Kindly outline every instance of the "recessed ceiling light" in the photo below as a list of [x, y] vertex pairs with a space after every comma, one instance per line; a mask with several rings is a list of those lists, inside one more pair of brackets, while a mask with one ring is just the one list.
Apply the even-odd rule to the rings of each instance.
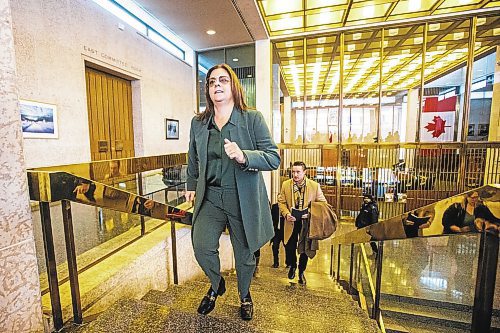
[[247, 74], [247, 78], [251, 78], [252, 76], [252, 74]]
[[486, 18], [482, 17], [484, 18], [478, 18], [477, 21], [477, 25], [482, 25], [486, 23]]
[[205, 32], [209, 35], [213, 35], [217, 32], [214, 30], [208, 30]]
[[429, 31], [436, 31], [440, 29], [440, 23], [437, 23], [433, 24], [429, 24]]
[[237, 62], [240, 60], [237, 58], [233, 58], [232, 60], [233, 62]]

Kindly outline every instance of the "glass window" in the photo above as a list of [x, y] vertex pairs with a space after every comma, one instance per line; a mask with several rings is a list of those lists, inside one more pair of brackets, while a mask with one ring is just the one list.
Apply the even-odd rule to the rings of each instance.
[[[384, 30], [384, 60], [382, 68], [382, 105], [380, 117], [380, 142], [415, 142], [417, 130], [416, 126], [419, 109], [419, 102], [423, 45], [423, 26], [413, 26], [411, 27], [392, 28]], [[399, 120], [404, 117], [408, 122], [403, 123]]]
[[473, 65], [472, 80], [470, 102], [470, 109], [468, 123], [468, 135], [467, 139], [470, 141], [481, 141], [496, 140], [497, 127], [490, 128], [489, 124], [493, 124], [498, 123], [498, 112], [495, 113], [491, 110], [500, 110], [500, 105], [493, 103], [493, 91], [495, 72], [495, 65], [497, 61], [500, 61], [498, 53], [498, 36], [499, 32], [497, 27], [498, 17], [479, 17], [477, 20], [476, 38], [474, 50], [476, 58]]
[[466, 63], [468, 53], [469, 21], [463, 21], [442, 23], [435, 27], [429, 24], [428, 37], [426, 48], [424, 100], [420, 122], [420, 142], [449, 142], [461, 139], [461, 131], [464, 108], [463, 102], [465, 87], [465, 66], [455, 69], [461, 64]]
[[345, 35], [344, 58], [344, 98], [343, 102], [344, 106], [342, 119], [343, 123], [342, 132], [342, 140], [346, 142], [353, 142], [372, 141], [377, 135], [377, 118], [379, 99], [378, 100], [379, 92], [381, 31], [377, 30], [358, 33], [349, 33]]
[[200, 112], [204, 111], [206, 105], [205, 88], [206, 72], [212, 67], [217, 64], [226, 63], [233, 69], [241, 83], [246, 100], [247, 105], [254, 108], [256, 104], [255, 101], [256, 90], [255, 81], [255, 48], [253, 44], [233, 48], [214, 50], [198, 53], [198, 72], [199, 94], [199, 108]]
[[199, 112], [203, 112], [206, 107], [206, 88], [205, 90], [206, 74], [210, 68], [217, 64], [223, 63], [225, 59], [224, 56], [224, 50], [219, 50], [209, 51], [198, 53], [198, 73], [199, 95]]

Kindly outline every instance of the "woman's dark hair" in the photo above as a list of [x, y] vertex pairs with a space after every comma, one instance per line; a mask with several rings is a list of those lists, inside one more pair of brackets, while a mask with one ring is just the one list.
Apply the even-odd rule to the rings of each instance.
[[462, 203], [462, 207], [465, 209], [466, 208], [468, 203], [467, 199], [471, 197], [473, 196], [471, 195], [477, 194], [478, 198], [478, 202], [477, 200], [476, 205], [477, 206], [482, 204], [480, 196], [478, 191], [472, 190], [474, 191], [467, 192], [465, 193], [464, 200]]
[[303, 169], [303, 171], [306, 171], [307, 168], [305, 163], [301, 161], [295, 161], [292, 166], [301, 166]]
[[231, 89], [235, 107], [242, 111], [246, 111], [250, 108], [246, 105], [245, 101], [242, 87], [238, 78], [236, 74], [229, 65], [223, 63], [216, 65], [209, 69], [206, 75], [205, 88], [205, 93], [206, 101], [207, 105], [205, 111], [201, 113], [197, 116], [199, 120], [208, 120], [213, 113], [214, 115], [214, 104], [210, 97], [209, 86], [209, 82], [211, 73], [216, 69], [221, 68], [227, 71], [229, 75], [231, 82]]

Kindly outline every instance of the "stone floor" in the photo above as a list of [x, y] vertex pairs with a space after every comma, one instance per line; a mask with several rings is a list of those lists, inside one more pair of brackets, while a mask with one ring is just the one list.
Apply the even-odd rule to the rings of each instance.
[[208, 288], [208, 282], [204, 279], [189, 282], [183, 285], [170, 287], [164, 291], [152, 290], [140, 300], [128, 299], [119, 301], [95, 320], [80, 327], [69, 327], [64, 331], [83, 333], [108, 332], [214, 332], [218, 333], [231, 332], [380, 332], [375, 321], [369, 319], [367, 315], [328, 275], [329, 263], [324, 258], [329, 256], [330, 249], [328, 243], [324, 243], [316, 258], [311, 261], [306, 273], [307, 285], [303, 286], [287, 279], [287, 269], [283, 267], [277, 269], [271, 268], [271, 257], [270, 248], [266, 246], [263, 250], [259, 277], [253, 280], [251, 291], [255, 306], [254, 320], [247, 322], [241, 320], [239, 314], [239, 302], [235, 275], [231, 272], [226, 275], [227, 292], [217, 300], [216, 308], [209, 316], [203, 316], [196, 313], [196, 309], [202, 297]]

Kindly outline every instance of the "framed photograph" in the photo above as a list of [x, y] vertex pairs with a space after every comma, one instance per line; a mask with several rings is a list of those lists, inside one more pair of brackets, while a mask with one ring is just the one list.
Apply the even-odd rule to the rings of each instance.
[[24, 100], [20, 100], [20, 111], [22, 126], [23, 137], [28, 138], [58, 138], [57, 109], [55, 105], [36, 102]]
[[179, 139], [179, 122], [178, 120], [170, 119], [166, 118], [166, 139]]
[[488, 136], [489, 130], [489, 124], [478, 124], [478, 136]]
[[468, 136], [474, 136], [475, 134], [475, 124], [469, 124], [468, 127]]

